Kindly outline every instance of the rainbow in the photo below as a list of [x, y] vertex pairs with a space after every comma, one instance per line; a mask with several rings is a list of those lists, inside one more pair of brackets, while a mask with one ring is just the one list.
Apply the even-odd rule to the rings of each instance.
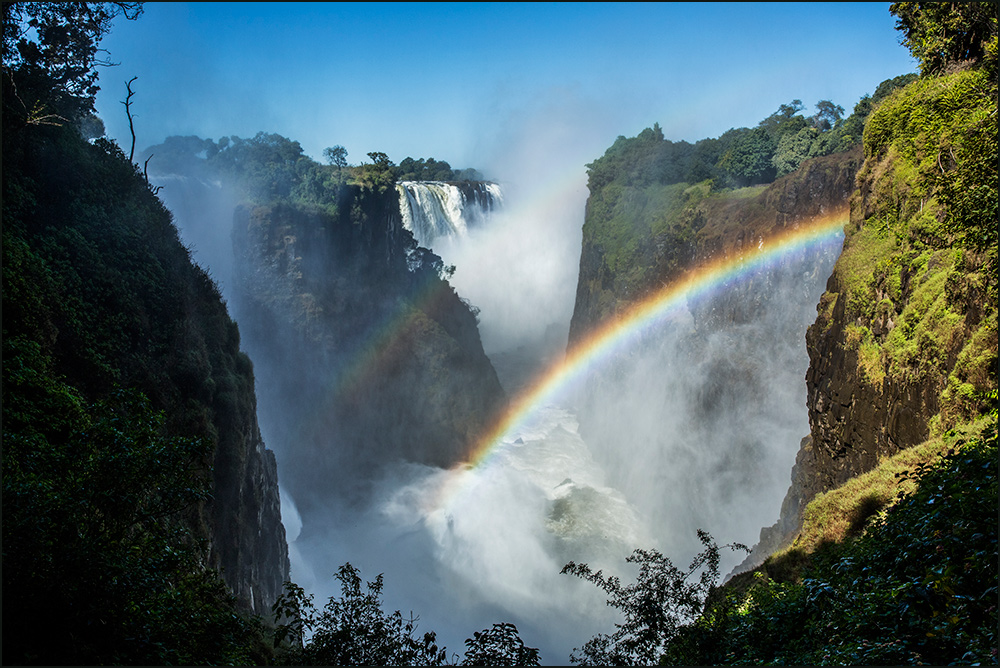
[[506, 411], [470, 449], [466, 462], [454, 468], [462, 470], [484, 466], [509, 432], [525, 422], [539, 408], [552, 402], [553, 398], [615, 352], [625, 349], [656, 324], [677, 313], [687, 304], [704, 298], [722, 289], [728, 284], [774, 264], [793, 253], [837, 241], [849, 216], [846, 208], [809, 222], [792, 224], [783, 231], [760, 241], [757, 247], [734, 257], [725, 257], [692, 270], [682, 279], [668, 285], [609, 320], [568, 351], [563, 360], [541, 373], [529, 388], [511, 401]]

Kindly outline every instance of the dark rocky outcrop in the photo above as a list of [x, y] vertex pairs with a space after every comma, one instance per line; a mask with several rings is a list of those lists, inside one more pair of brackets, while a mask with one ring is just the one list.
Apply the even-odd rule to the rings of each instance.
[[[4, 330], [6, 363], [35, 366], [35, 373], [65, 384], [87, 404], [103, 402], [121, 390], [142, 392], [155, 412], [164, 412], [164, 437], [198, 439], [208, 444], [207, 459], [190, 466], [207, 473], [208, 498], [184, 516], [202, 562], [217, 569], [243, 609], [266, 615], [290, 574], [287, 546], [281, 521], [275, 459], [262, 440], [257, 421], [253, 367], [240, 348], [240, 334], [210, 276], [191, 261], [190, 251], [181, 244], [170, 214], [118, 148], [107, 142], [88, 145], [69, 127], [45, 131], [5, 126], [4, 201]], [[5, 407], [38, 400], [5, 375]], [[5, 435], [40, 429], [51, 417], [23, 424], [5, 415]], [[65, 434], [51, 434], [48, 442], [61, 447]], [[37, 356], [22, 356], [36, 346]]]
[[235, 307], [260, 376], [263, 418], [277, 435], [283, 483], [293, 496], [308, 526], [308, 514], [336, 497], [361, 498], [373, 473], [387, 462], [402, 460], [447, 467], [463, 459], [473, 439], [504, 404], [504, 394], [481, 344], [474, 312], [447, 283], [440, 258], [415, 244], [401, 222], [396, 190], [378, 191], [347, 185], [339, 192], [336, 212], [282, 204], [237, 208], [233, 235], [237, 258]]

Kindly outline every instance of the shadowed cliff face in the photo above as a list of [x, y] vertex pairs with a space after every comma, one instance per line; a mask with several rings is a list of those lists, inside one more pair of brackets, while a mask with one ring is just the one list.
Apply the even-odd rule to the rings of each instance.
[[[740, 542], [754, 543], [758, 527], [772, 522], [788, 487], [788, 474], [803, 436], [808, 432], [805, 378], [808, 366], [804, 338], [841, 245], [835, 241], [788, 254], [759, 270], [738, 273], [707, 297], [689, 303], [683, 313], [647, 335], [633, 351], [623, 352], [587, 385], [580, 414], [581, 433], [596, 450], [628, 452], [630, 462], [617, 467], [607, 455], [603, 461], [626, 489], [641, 490], [639, 505], [667, 535], [693, 534], [698, 527]], [[680, 185], [674, 193], [613, 192], [614, 204], [589, 201], [571, 342], [581, 340], [591, 328], [665, 287], [696, 274], [699, 267], [721, 260], [736, 263], [767, 243], [771, 237], [838, 213], [845, 217], [862, 153], [858, 149], [805, 162], [800, 169], [767, 186], [713, 194], [704, 186]], [[617, 242], [623, 221], [632, 224], [625, 243]], [[628, 218], [638, 208], [621, 206], [631, 200], [648, 211]], [[649, 208], [663, 203], [675, 207], [650, 213]]]
[[[120, 388], [141, 391], [149, 400], [153, 410], [164, 412], [164, 435], [199, 439], [207, 445], [206, 458], [188, 464], [191, 471], [205, 471], [209, 497], [184, 513], [194, 539], [206, 546], [198, 561], [218, 569], [243, 608], [266, 614], [290, 574], [287, 546], [280, 516], [276, 466], [273, 453], [266, 449], [258, 428], [252, 364], [240, 348], [240, 334], [210, 276], [193, 262], [167, 211], [114, 146], [84, 144], [70, 127], [42, 139], [20, 131], [5, 134], [5, 183], [29, 183], [28, 195], [45, 206], [7, 209], [15, 201], [9, 197], [4, 201], [5, 251], [20, 250], [40, 279], [23, 267], [16, 283], [4, 278], [4, 342], [31, 341], [40, 345], [38, 360], [48, 360], [46, 372], [62, 378], [87, 402], [104, 401]], [[12, 397], [8, 393], [5, 374], [5, 436], [16, 434]], [[6, 347], [4, 364], [22, 365]], [[56, 416], [44, 415], [33, 420], [39, 424], [54, 422]], [[141, 452], [140, 441], [130, 435], [129, 447]], [[47, 596], [37, 591], [32, 596], [48, 607]], [[114, 490], [90, 489], [88, 493], [116, 494]], [[55, 606], [44, 613], [57, 618], [61, 614]], [[63, 471], [59, 477], [71, 481], [75, 476]], [[99, 511], [87, 510], [88, 517], [100, 517]], [[67, 571], [65, 578], [87, 577]], [[22, 556], [32, 553], [17, 547]]]
[[337, 213], [279, 205], [236, 209], [234, 232], [236, 255], [236, 311], [260, 380], [262, 423], [276, 441], [284, 488], [294, 497], [308, 529], [310, 513], [326, 508], [334, 499], [363, 500], [373, 476], [387, 463], [401, 460], [446, 467], [462, 460], [467, 447], [505, 400], [494, 370], [482, 350], [475, 315], [441, 276], [441, 259], [414, 245], [410, 233], [402, 228], [396, 194], [345, 186]]

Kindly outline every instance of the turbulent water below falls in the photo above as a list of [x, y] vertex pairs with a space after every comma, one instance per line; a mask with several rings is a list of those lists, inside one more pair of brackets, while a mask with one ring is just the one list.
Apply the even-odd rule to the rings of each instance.
[[446, 470], [413, 464], [399, 464], [387, 470], [369, 507], [347, 520], [337, 519], [325, 531], [291, 540], [292, 578], [321, 600], [340, 592], [329, 575], [346, 561], [359, 566], [367, 580], [385, 572], [385, 609], [425, 615], [426, 629], [436, 631], [442, 644], [461, 654], [464, 639], [498, 621], [516, 623], [526, 643], [541, 649], [543, 662], [565, 663], [573, 646], [581, 646], [591, 635], [614, 627], [602, 593], [590, 584], [559, 572], [571, 559], [616, 573], [625, 573], [623, 558], [636, 547], [653, 545], [649, 529], [622, 493], [606, 484], [606, 476], [581, 437], [575, 415], [565, 408], [546, 406], [537, 411], [531, 421], [509, 432], [480, 467]]
[[[559, 405], [539, 406], [500, 440], [478, 467], [448, 470], [386, 459], [380, 469], [348, 473], [371, 480], [371, 492], [362, 504], [331, 503], [326, 514], [311, 512], [305, 526], [297, 516], [294, 497], [314, 490], [283, 490], [281, 504], [292, 566], [291, 578], [313, 596], [318, 608], [342, 592], [333, 574], [348, 561], [369, 581], [384, 573], [384, 609], [419, 616], [417, 632], [436, 631], [439, 644], [461, 656], [466, 638], [501, 621], [516, 623], [525, 644], [539, 648], [543, 663], [566, 664], [571, 651], [598, 633], [611, 632], [619, 618], [606, 604], [606, 595], [592, 584], [559, 572], [568, 561], [583, 562], [630, 582], [636, 572], [623, 560], [636, 548], [657, 549], [683, 568], [700, 548], [694, 529], [705, 528], [720, 542], [754, 543], [759, 529], [775, 521], [799, 439], [808, 432], [803, 380], [808, 362], [802, 338], [839, 248], [791, 265], [771, 278], [774, 295], [750, 323], [697, 333], [691, 312], [680, 313], [671, 325], [598, 367], [589, 401], [558, 396]], [[579, 259], [577, 230], [584, 211], [566, 207], [530, 216], [513, 206], [498, 210], [503, 192], [482, 200], [493, 184], [479, 184], [454, 221], [442, 213], [464, 193], [447, 183], [401, 186], [401, 207], [408, 228], [440, 235], [421, 242], [458, 267], [452, 285], [481, 310], [480, 329], [484, 345], [509, 395], [515, 396], [535, 374], [563, 357], [570, 314]], [[229, 227], [199, 224], [204, 206], [174, 207], [184, 241], [201, 249], [227, 292], [232, 261]], [[233, 205], [217, 189], [171, 189], [182, 200], [193, 193], [217, 204], [210, 218], [230, 222]], [[287, 429], [279, 412], [261, 410], [262, 431]], [[722, 573], [728, 572], [743, 556], [723, 553]]]

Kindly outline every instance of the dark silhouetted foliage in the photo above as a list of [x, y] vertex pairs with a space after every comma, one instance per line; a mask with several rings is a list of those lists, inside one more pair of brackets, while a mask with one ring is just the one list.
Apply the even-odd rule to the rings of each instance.
[[303, 590], [292, 583], [286, 583], [286, 592], [273, 606], [275, 616], [284, 621], [276, 627], [275, 640], [277, 647], [287, 639], [282, 660], [291, 665], [445, 665], [446, 651], [436, 646], [436, 634], [429, 632], [416, 637], [416, 618], [404, 619], [399, 611], [389, 614], [382, 612], [383, 576], [379, 575], [374, 581], [367, 583], [367, 591], [362, 591], [360, 572], [348, 563], [339, 568], [336, 578], [341, 582], [341, 597], [331, 598], [320, 612], [314, 609], [311, 596], [306, 596]]
[[4, 2], [3, 7], [3, 47], [2, 51], [5, 85], [8, 79], [14, 86], [4, 94], [15, 96], [19, 108], [12, 106], [3, 112], [13, 111], [30, 124], [51, 124], [68, 120], [74, 122], [94, 110], [94, 99], [98, 90], [96, 66], [110, 64], [98, 58], [100, 41], [110, 32], [114, 18], [121, 15], [132, 21], [142, 14], [142, 2]]
[[[452, 655], [450, 663], [446, 648], [437, 645], [435, 632], [416, 635], [417, 617], [404, 618], [398, 610], [390, 614], [382, 610], [383, 575], [367, 583], [364, 592], [359, 570], [348, 563], [340, 567], [335, 577], [341, 584], [341, 595], [330, 599], [321, 611], [315, 609], [312, 596], [293, 583], [286, 583], [286, 593], [273, 605], [273, 612], [280, 623], [275, 627], [274, 640], [281, 662], [287, 665], [453, 665], [458, 655]], [[525, 646], [513, 624], [499, 623], [465, 641], [467, 648], [462, 665], [502, 666], [513, 665], [538, 665], [538, 650]]]
[[[575, 575], [594, 583], [609, 595], [608, 605], [622, 612], [625, 618], [611, 635], [600, 633], [571, 655], [571, 662], [583, 665], [655, 665], [664, 649], [682, 629], [702, 612], [706, 602], [717, 586], [719, 575], [720, 548], [706, 532], [699, 530], [698, 536], [705, 549], [695, 556], [686, 570], [681, 570], [659, 551], [637, 549], [625, 561], [641, 565], [635, 584], [623, 585], [618, 577], [605, 575], [600, 571], [594, 572], [585, 564], [568, 563], [561, 573]], [[734, 544], [726, 547], [748, 551], [744, 545]]]
[[474, 633], [472, 638], [466, 639], [465, 643], [467, 648], [461, 666], [539, 666], [538, 649], [525, 646], [514, 624], [506, 623], [493, 624], [492, 628]]

